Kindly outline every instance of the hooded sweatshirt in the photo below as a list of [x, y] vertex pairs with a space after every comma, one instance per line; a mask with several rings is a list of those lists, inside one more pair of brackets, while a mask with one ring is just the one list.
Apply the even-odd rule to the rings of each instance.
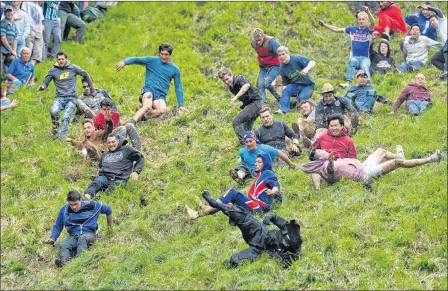
[[413, 100], [417, 100], [431, 102], [431, 91], [424, 86], [420, 86], [414, 83], [412, 84], [408, 84], [403, 90], [393, 105], [392, 110], [392, 111], [396, 111], [406, 99], [406, 101]]
[[322, 149], [328, 152], [334, 152], [335, 156], [335, 159], [341, 159], [345, 158], [356, 159], [357, 155], [356, 149], [353, 141], [347, 134], [347, 130], [342, 130], [341, 136], [336, 137], [331, 135], [329, 131], [314, 142], [312, 148], [315, 149]]
[[127, 144], [127, 140], [120, 136], [119, 139], [119, 143], [117, 149], [113, 151], [108, 151], [103, 154], [99, 163], [99, 176], [105, 176], [110, 179], [121, 180], [127, 180], [132, 172], [140, 173], [143, 169], [144, 165], [144, 158], [142, 154], [134, 148], [128, 145]]
[[70, 207], [68, 203], [63, 206], [60, 210], [57, 218], [52, 230], [51, 239], [55, 242], [57, 239], [65, 226], [70, 236], [77, 235], [81, 235], [87, 233], [96, 233], [98, 226], [98, 219], [100, 214], [105, 214], [108, 216], [112, 214], [112, 209], [110, 206], [103, 204], [98, 201], [82, 201], [80, 210], [78, 212], [74, 212]]
[[56, 98], [77, 98], [78, 94], [77, 91], [76, 80], [76, 76], [79, 75], [86, 79], [86, 80], [91, 90], [92, 95], [95, 90], [91, 79], [88, 73], [78, 66], [70, 63], [68, 60], [64, 67], [59, 67], [57, 61], [49, 71], [40, 87], [47, 88], [49, 84], [53, 79], [56, 87]]
[[280, 189], [280, 185], [276, 176], [272, 169], [272, 160], [268, 153], [263, 153], [258, 155], [262, 158], [263, 162], [263, 168], [261, 172], [257, 172], [255, 179], [250, 188], [248, 192], [248, 197], [259, 205], [265, 209], [269, 210], [274, 199], [274, 195], [269, 195], [265, 192], [269, 189], [276, 187]]
[[[390, 56], [391, 52], [390, 45], [389, 41], [382, 39], [378, 45], [378, 52], [374, 51], [373, 47], [373, 43], [370, 47], [370, 51], [371, 69], [373, 72], [377, 72], [383, 75], [395, 69], [395, 63], [394, 59]], [[380, 53], [380, 47], [382, 43], [386, 44], [388, 48], [387, 52], [385, 56]]]

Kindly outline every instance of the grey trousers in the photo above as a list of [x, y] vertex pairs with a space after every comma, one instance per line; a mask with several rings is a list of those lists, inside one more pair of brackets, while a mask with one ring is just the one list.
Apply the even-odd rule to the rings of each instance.
[[[44, 47], [42, 55], [42, 60], [46, 59], [48, 57], [54, 58], [56, 55], [60, 50], [61, 42], [61, 28], [59, 20], [52, 20], [44, 19], [43, 24], [45, 28], [43, 35], [44, 45]], [[47, 55], [50, 39], [53, 34], [53, 45], [51, 51], [51, 53], [47, 56]]]

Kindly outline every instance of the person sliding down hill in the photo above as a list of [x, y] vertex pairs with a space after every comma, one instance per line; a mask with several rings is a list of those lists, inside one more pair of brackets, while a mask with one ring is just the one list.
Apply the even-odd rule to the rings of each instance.
[[140, 121], [146, 120], [145, 114], [148, 113], [150, 117], [158, 117], [166, 112], [166, 98], [170, 85], [171, 80], [174, 79], [174, 84], [180, 113], [184, 112], [189, 114], [189, 112], [184, 106], [184, 98], [183, 89], [181, 81], [180, 70], [170, 59], [174, 47], [168, 43], [162, 43], [159, 47], [159, 57], [145, 56], [147, 57], [131, 57], [119, 62], [116, 67], [116, 70], [119, 71], [127, 65], [137, 64], [146, 66], [146, 71], [145, 82], [139, 100], [142, 104], [142, 106], [135, 114], [131, 122], [135, 124]]
[[[219, 201], [225, 204], [232, 203], [250, 212], [257, 213], [261, 213], [269, 211], [271, 208], [272, 203], [274, 199], [280, 192], [280, 186], [277, 178], [275, 174], [272, 170], [272, 161], [268, 153], [261, 153], [263, 154], [258, 154], [255, 163], [255, 168], [256, 176], [254, 181], [248, 191], [247, 196], [240, 192], [232, 188], [227, 191], [224, 195], [219, 198]], [[192, 210], [188, 205], [184, 205], [187, 213], [192, 219], [206, 215], [211, 215], [219, 211], [219, 209], [208, 206], [202, 206], [202, 212]]]
[[[297, 259], [301, 254], [302, 239], [300, 233], [300, 225], [294, 220], [288, 221], [278, 215], [271, 213], [266, 216], [262, 223], [256, 219], [248, 212], [242, 208], [236, 205], [227, 205], [218, 200], [213, 199], [207, 190], [202, 193], [203, 198], [208, 202], [211, 207], [221, 210], [225, 215], [229, 217], [229, 223], [234, 226], [236, 225], [241, 231], [244, 240], [250, 247], [232, 255], [230, 259], [223, 263], [229, 267], [237, 267], [242, 261], [247, 260], [253, 261], [257, 258], [265, 251], [269, 253], [270, 257], [280, 259], [283, 267], [289, 267], [293, 261]], [[278, 230], [271, 230], [266, 227], [272, 223], [278, 227]]]

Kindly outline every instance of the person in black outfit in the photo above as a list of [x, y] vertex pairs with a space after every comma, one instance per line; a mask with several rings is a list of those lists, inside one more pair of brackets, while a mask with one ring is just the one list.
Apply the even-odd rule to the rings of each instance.
[[[302, 239], [300, 233], [300, 226], [295, 220], [287, 221], [283, 218], [275, 214], [271, 213], [266, 216], [262, 223], [256, 219], [248, 212], [238, 206], [231, 204], [225, 204], [213, 198], [208, 191], [203, 191], [202, 196], [211, 206], [222, 211], [229, 219], [230, 224], [239, 228], [245, 241], [250, 247], [231, 256], [230, 260], [223, 262], [230, 267], [237, 267], [243, 260], [255, 260], [265, 251], [269, 252], [271, 257], [280, 259], [284, 267], [289, 267], [289, 265], [301, 255], [301, 251]], [[278, 230], [270, 230], [266, 227], [272, 223], [278, 227]]]
[[245, 131], [251, 131], [254, 123], [262, 106], [262, 100], [259, 94], [259, 90], [250, 83], [244, 76], [240, 75], [233, 76], [232, 71], [228, 68], [221, 68], [218, 73], [218, 77], [229, 87], [229, 91], [235, 96], [230, 101], [230, 106], [234, 105], [236, 100], [239, 100], [243, 103], [241, 107], [242, 111], [233, 119], [232, 124], [236, 135], [241, 145], [244, 145], [244, 141], [243, 136]]

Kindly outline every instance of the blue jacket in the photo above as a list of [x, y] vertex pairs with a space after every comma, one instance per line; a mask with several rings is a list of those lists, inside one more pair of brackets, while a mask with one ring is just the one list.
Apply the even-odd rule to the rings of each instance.
[[82, 201], [80, 210], [78, 212], [74, 212], [70, 207], [68, 203], [63, 206], [60, 210], [57, 218], [52, 230], [51, 237], [53, 241], [57, 240], [63, 229], [65, 227], [70, 236], [86, 233], [96, 233], [98, 226], [98, 219], [100, 214], [105, 214], [108, 216], [112, 214], [112, 209], [109, 205], [102, 204], [98, 201]]
[[10, 65], [8, 69], [7, 73], [10, 74], [21, 81], [24, 84], [30, 77], [34, 76], [34, 65], [29, 61], [26, 63], [24, 63], [21, 57], [20, 58], [14, 59]]
[[345, 97], [350, 100], [351, 104], [354, 105], [355, 109], [360, 112], [371, 112], [373, 108], [375, 101], [375, 93], [374, 89], [369, 83], [364, 86], [351, 86], [348, 91]]
[[[412, 24], [417, 23], [420, 27], [420, 31], [421, 35], [423, 35], [436, 41], [437, 41], [437, 29], [436, 29], [431, 25], [429, 21], [429, 17], [427, 18], [422, 14], [422, 10], [418, 12], [413, 12], [413, 13], [406, 16], [405, 21], [407, 24], [411, 26]], [[418, 13], [418, 17], [414, 17], [416, 13]], [[407, 35], [410, 35], [410, 29], [408, 33]]]

